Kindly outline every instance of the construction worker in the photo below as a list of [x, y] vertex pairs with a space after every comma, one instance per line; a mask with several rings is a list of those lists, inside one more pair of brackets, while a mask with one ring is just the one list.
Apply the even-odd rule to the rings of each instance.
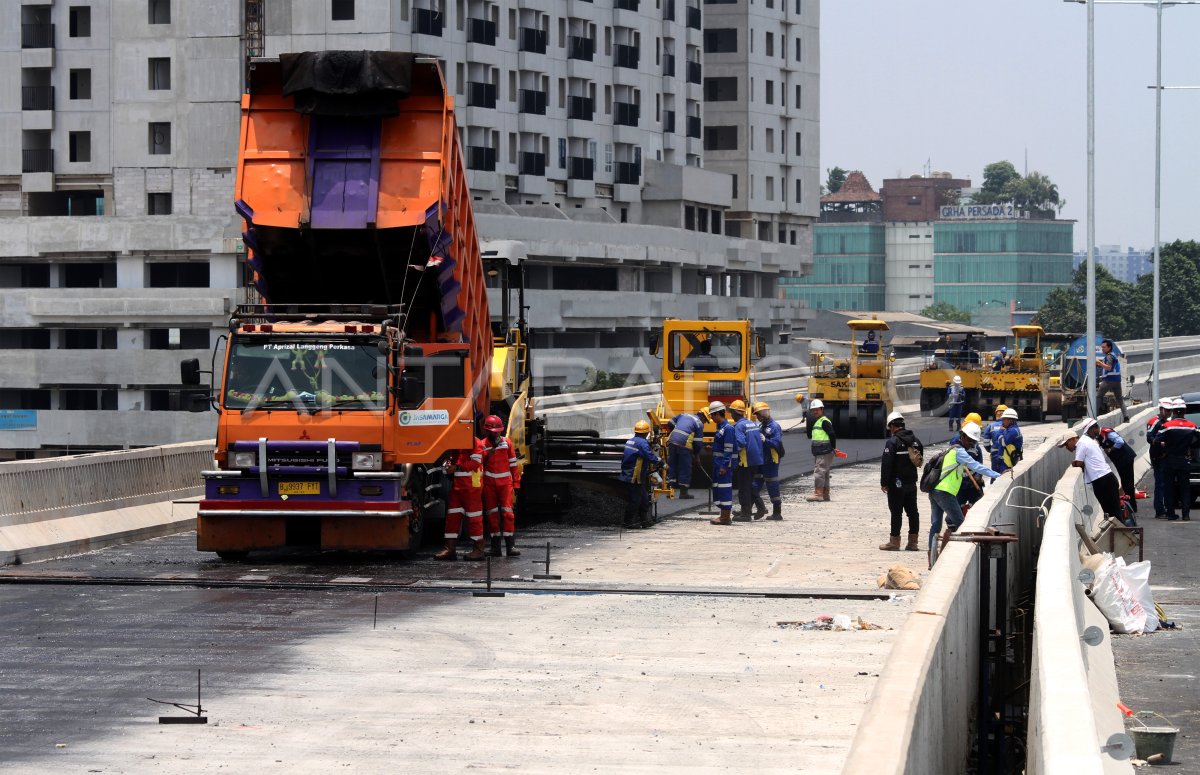
[[[752, 512], [754, 504], [754, 483], [764, 459], [763, 452], [763, 437], [760, 425], [748, 416], [746, 403], [739, 398], [730, 404], [728, 409], [735, 424], [735, 438], [738, 446], [734, 482], [738, 492], [739, 510], [732, 518], [736, 521], [751, 521], [756, 517]], [[765, 508], [759, 516], [765, 515]]]
[[670, 487], [679, 489], [679, 499], [691, 499], [695, 498], [688, 491], [690, 487], [693, 459], [702, 449], [705, 425], [708, 420], [706, 409], [702, 409], [694, 414], [681, 413], [667, 423], [670, 433], [668, 440], [668, 473]]
[[1001, 371], [1011, 366], [1011, 360], [1008, 355], [1007, 346], [1002, 346], [997, 354], [992, 358], [991, 367], [993, 371]]
[[1128, 501], [1131, 510], [1136, 513], [1137, 509], [1136, 498], [1136, 482], [1134, 476], [1134, 465], [1137, 455], [1115, 429], [1100, 427], [1097, 440], [1102, 450], [1106, 452], [1116, 471], [1121, 483], [1122, 499]]
[[1009, 408], [1004, 404], [1000, 404], [995, 407], [994, 414], [994, 419], [990, 421], [985, 425], [981, 423], [983, 442], [990, 457], [992, 450], [992, 434], [995, 428], [1001, 424], [1001, 419], [1004, 411]]
[[1175, 521], [1179, 519], [1176, 509], [1180, 509], [1183, 521], [1190, 521], [1191, 498], [1189, 477], [1191, 452], [1200, 445], [1200, 433], [1194, 423], [1186, 419], [1186, 402], [1181, 398], [1173, 398], [1172, 403], [1172, 417], [1164, 423], [1155, 442], [1163, 452], [1164, 479], [1168, 490], [1166, 501], [1168, 520]]
[[1148, 457], [1152, 467], [1154, 476], [1154, 493], [1153, 500], [1156, 519], [1166, 519], [1168, 515], [1166, 507], [1166, 487], [1163, 462], [1164, 454], [1163, 449], [1155, 443], [1164, 423], [1171, 419], [1173, 399], [1164, 397], [1159, 400], [1159, 413], [1147, 421], [1146, 435], [1148, 446]]
[[734, 426], [726, 420], [726, 406], [721, 401], [713, 401], [708, 408], [708, 412], [716, 426], [712, 447], [713, 457], [712, 480], [713, 502], [719, 510], [719, 516], [709, 521], [714, 525], [731, 525], [733, 479], [737, 448]]
[[1074, 454], [1074, 459], [1071, 465], [1083, 469], [1085, 483], [1090, 485], [1103, 513], [1119, 520], [1123, 518], [1119, 481], [1112, 471], [1098, 443], [1099, 425], [1094, 418], [1085, 418], [1073, 429], [1074, 433], [1061, 440], [1058, 444]]
[[[977, 479], [968, 476], [963, 481], [958, 494], [958, 501], [965, 517], [971, 507], [982, 498], [985, 485], [981, 478]], [[967, 448], [967, 453], [979, 463], [984, 464], [982, 444], [982, 438], [980, 443]], [[961, 434], [956, 434], [951, 441], [951, 446], [961, 446]]]
[[652, 526], [643, 516], [643, 512], [647, 510], [650, 502], [649, 481], [651, 472], [661, 466], [662, 461], [655, 453], [646, 438], [651, 429], [649, 422], [641, 420], [634, 425], [634, 435], [626, 442], [623, 453], [619, 480], [627, 484], [627, 501], [623, 524], [624, 528], [643, 528]]
[[981, 437], [981, 429], [974, 422], [963, 425], [960, 432], [958, 445], [950, 448], [943, 457], [937, 483], [930, 494], [931, 524], [929, 535], [930, 560], [934, 544], [941, 532], [944, 517], [949, 532], [955, 531], [963, 522], [964, 514], [957, 498], [963, 483], [964, 473], [969, 472], [995, 479], [999, 477], [1000, 473], [986, 467], [972, 457], [967, 450], [977, 445]]
[[865, 339], [859, 347], [860, 354], [874, 354], [879, 352], [879, 344], [874, 330], [868, 331]]
[[772, 512], [765, 518], [771, 520], [782, 520], [781, 508], [782, 504], [779, 474], [779, 466], [784, 453], [781, 425], [772, 419], [769, 404], [759, 401], [752, 406], [755, 417], [759, 422], [764, 444], [764, 461], [759, 470], [760, 476], [755, 480], [754, 495], [756, 509], [765, 514], [766, 510], [761, 495], [761, 489], [764, 484], [772, 504]]
[[830, 501], [830, 473], [836, 445], [836, 434], [832, 423], [824, 414], [824, 404], [820, 399], [813, 399], [809, 406], [809, 420], [806, 424], [811, 442], [811, 450], [814, 460], [814, 493], [805, 499], [811, 502]]
[[917, 466], [924, 449], [922, 444], [912, 431], [905, 428], [905, 420], [901, 413], [894, 411], [887, 416], [886, 425], [889, 436], [886, 442], [881, 460], [881, 490], [886, 493], [891, 520], [889, 541], [878, 548], [885, 551], [899, 551], [903, 514], [907, 513], [909, 527], [908, 540], [904, 550], [919, 551], [919, 514], [917, 502], [918, 480], [921, 473]]
[[482, 444], [484, 481], [483, 494], [483, 504], [490, 535], [490, 554], [494, 557], [504, 556], [501, 550], [502, 537], [507, 557], [519, 557], [520, 553], [515, 546], [515, 515], [513, 509], [514, 491], [520, 488], [520, 472], [514, 447], [510, 439], [503, 435], [504, 425], [500, 417], [490, 414], [483, 423], [485, 434]]
[[1122, 421], [1127, 423], [1129, 419], [1122, 393], [1121, 376], [1121, 365], [1118, 356], [1113, 352], [1114, 342], [1110, 339], [1104, 339], [1101, 344], [1101, 356], [1095, 360], [1099, 371], [1099, 384], [1097, 389], [1096, 400], [1098, 408], [1104, 406], [1104, 395], [1111, 393], [1122, 414]]
[[1017, 423], [1018, 419], [1018, 414], [1015, 409], [1007, 408], [1002, 412], [1000, 422], [992, 424], [991, 449], [991, 461], [993, 469], [1003, 472], [1013, 467], [1020, 459], [1023, 453], [1023, 435]]
[[443, 549], [435, 555], [435, 559], [445, 561], [457, 561], [456, 546], [463, 518], [467, 520], [467, 533], [473, 544], [473, 550], [464, 557], [472, 561], [483, 560], [486, 556], [484, 549], [482, 496], [483, 490], [483, 478], [482, 465], [483, 445], [479, 439], [474, 439], [473, 449], [458, 451], [448, 469], [453, 475], [453, 483], [448, 502], [444, 532], [445, 544]]
[[955, 374], [947, 388], [947, 396], [948, 410], [947, 417], [950, 431], [956, 431], [961, 428], [966, 398], [966, 391], [962, 384], [962, 379], [960, 375]]

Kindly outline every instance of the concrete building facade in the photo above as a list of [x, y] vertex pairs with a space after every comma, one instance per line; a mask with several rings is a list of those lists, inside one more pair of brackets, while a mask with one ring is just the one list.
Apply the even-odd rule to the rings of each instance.
[[[26, 454], [147, 445], [201, 437], [211, 432], [211, 417], [180, 412], [188, 397], [177, 380], [180, 357], [207, 359], [231, 307], [242, 299], [239, 224], [231, 212], [240, 100], [247, 56], [339, 48], [407, 50], [440, 58], [456, 108], [482, 239], [522, 242], [529, 266], [529, 318], [545, 385], [552, 390], [582, 381], [586, 366], [623, 373], [643, 351], [647, 332], [667, 317], [751, 318], [769, 336], [790, 329], [807, 315], [803, 304], [785, 298], [777, 280], [809, 269], [818, 190], [818, 3], [809, 0], [703, 3], [699, 0], [401, 0], [389, 3], [208, 0], [81, 0], [75, 5], [44, 0], [11, 4], [21, 19], [0, 37], [0, 204], [0, 278], [7, 299], [0, 320], [0, 408], [0, 449]], [[732, 127], [750, 142], [707, 152], [708, 125]], [[724, 112], [729, 78], [738, 82], [736, 110]], [[746, 45], [727, 50], [724, 44], [729, 28]]]

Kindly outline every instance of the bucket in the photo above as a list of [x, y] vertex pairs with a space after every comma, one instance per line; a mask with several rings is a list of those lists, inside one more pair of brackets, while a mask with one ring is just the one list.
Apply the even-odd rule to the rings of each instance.
[[[1147, 725], [1135, 716], [1134, 720], [1143, 726], [1128, 729], [1135, 744], [1136, 757], [1143, 760], [1149, 760], [1151, 756], [1162, 753], [1162, 759], [1154, 762], [1154, 764], [1168, 764], [1172, 762], [1173, 749], [1178, 729], [1172, 726], [1151, 726]], [[1170, 724], [1169, 720], [1156, 713], [1149, 713], [1155, 716]]]

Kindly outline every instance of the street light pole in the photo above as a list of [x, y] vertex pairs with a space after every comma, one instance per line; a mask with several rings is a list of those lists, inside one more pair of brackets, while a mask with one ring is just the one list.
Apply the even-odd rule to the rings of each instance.
[[1088, 369], [1086, 375], [1088, 417], [1096, 417], [1096, 399], [1095, 328], [1096, 324], [1095, 259], [1095, 129], [1094, 22], [1095, 0], [1087, 0], [1087, 227], [1087, 251], [1086, 274], [1087, 291], [1086, 304], [1086, 348]]
[[1160, 399], [1160, 226], [1161, 206], [1161, 143], [1162, 71], [1162, 20], [1163, 0], [1157, 0], [1156, 5], [1157, 26], [1156, 69], [1155, 93], [1156, 99], [1155, 148], [1154, 236], [1153, 265], [1153, 315], [1152, 398], [1156, 407]]

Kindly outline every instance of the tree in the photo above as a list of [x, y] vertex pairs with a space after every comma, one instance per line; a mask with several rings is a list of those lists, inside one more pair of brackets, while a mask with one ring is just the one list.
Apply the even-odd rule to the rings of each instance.
[[[1138, 296], [1135, 286], [1116, 279], [1102, 266], [1096, 266], [1096, 333], [1116, 340], [1145, 338], [1146, 321], [1145, 308]], [[1086, 329], [1086, 309], [1087, 279], [1086, 264], [1076, 269], [1071, 287], [1052, 290], [1035, 318], [1047, 331], [1083, 334]]]
[[825, 192], [830, 194], [838, 192], [845, 182], [847, 175], [847, 170], [837, 166], [827, 170], [827, 180], [825, 186]]
[[1019, 177], [1009, 182], [1005, 187], [1004, 192], [1005, 198], [1022, 210], [1048, 211], [1053, 209], [1060, 210], [1065, 203], [1060, 201], [1059, 193], [1056, 185], [1044, 174], [1034, 171], [1023, 177]]
[[979, 204], [993, 204], [998, 202], [1007, 201], [1006, 189], [1011, 182], [1021, 179], [1013, 163], [1006, 161], [998, 161], [985, 166], [983, 174], [984, 179], [981, 189], [974, 197], [974, 201]]
[[925, 317], [940, 321], [969, 324], [971, 321], [971, 316], [969, 312], [962, 310], [951, 304], [946, 302], [937, 302], [921, 310], [919, 314]]
[[[1196, 289], [1200, 287], [1200, 243], [1193, 241], [1177, 241], [1160, 247], [1160, 336], [1186, 336], [1200, 334], [1200, 301], [1196, 297]], [[1152, 337], [1153, 274], [1140, 276], [1135, 293], [1137, 308], [1142, 312], [1143, 330], [1139, 338]]]

